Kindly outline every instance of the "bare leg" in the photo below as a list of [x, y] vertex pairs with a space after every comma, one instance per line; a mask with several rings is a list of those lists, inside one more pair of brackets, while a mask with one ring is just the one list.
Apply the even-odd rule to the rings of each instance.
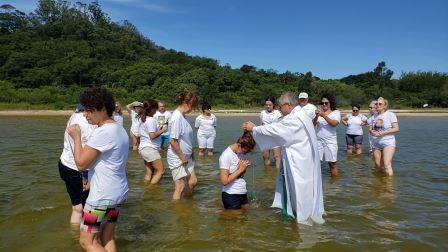
[[356, 144], [356, 153], [357, 155], [361, 155], [362, 153], [362, 145], [360, 144]]
[[373, 152], [373, 159], [375, 167], [376, 172], [380, 172], [382, 169], [382, 161], [381, 163], [382, 157], [382, 151], [378, 149], [374, 149]]
[[199, 148], [199, 156], [204, 156], [205, 152], [205, 149], [203, 148]]
[[272, 149], [273, 155], [275, 160], [276, 168], [279, 168], [280, 167], [281, 157], [281, 149], [279, 148], [274, 148], [276, 149]]
[[269, 150], [265, 150], [264, 152], [263, 150], [263, 156], [264, 164], [265, 166], [269, 166], [270, 164], [270, 152]]
[[132, 132], [131, 130], [130, 135], [132, 142], [133, 146], [133, 150], [138, 150], [138, 139]]
[[350, 155], [353, 153], [353, 145], [347, 145], [347, 154]]
[[193, 189], [196, 187], [197, 183], [197, 178], [194, 170], [193, 170], [190, 175], [186, 177], [187, 185], [184, 190], [185, 190], [185, 195], [188, 196], [192, 196], [193, 194]]
[[330, 168], [331, 176], [339, 176], [339, 172], [337, 166], [337, 162], [328, 162]]
[[144, 161], [146, 172], [144, 179], [145, 184], [150, 183], [152, 179], [153, 173], [153, 169], [154, 169], [151, 163], [152, 162], [148, 162]]
[[390, 176], [393, 176], [392, 161], [395, 151], [395, 147], [391, 146], [388, 146], [383, 149], [383, 153], [382, 158], [383, 156], [383, 162], [386, 173]]
[[73, 224], [79, 225], [81, 223], [82, 219], [83, 209], [82, 204], [77, 204], [79, 205], [72, 206], [72, 212], [71, 216], [70, 223]]
[[173, 200], [180, 200], [182, 195], [182, 193], [185, 187], [186, 187], [185, 183], [186, 184], [185, 178], [182, 178], [175, 181], [174, 180], [175, 185], [175, 189], [173, 195]]
[[163, 163], [161, 159], [158, 159], [152, 162], [152, 166], [154, 169], [154, 173], [151, 179], [151, 184], [158, 184], [162, 177], [164, 172], [164, 168]]
[[206, 149], [208, 150], [207, 155], [209, 156], [213, 156], [213, 149]]
[[115, 239], [115, 231], [116, 223], [114, 222], [107, 222], [104, 227], [101, 237], [101, 241], [104, 248], [109, 252], [116, 252], [117, 250]]
[[79, 242], [83, 250], [88, 251], [98, 251], [105, 252], [107, 251], [102, 245], [98, 235], [99, 233], [94, 234], [81, 231], [80, 234]]

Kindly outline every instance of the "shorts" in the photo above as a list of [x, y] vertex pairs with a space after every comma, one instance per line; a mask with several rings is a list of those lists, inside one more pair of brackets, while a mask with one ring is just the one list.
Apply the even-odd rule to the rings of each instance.
[[106, 222], [111, 223], [117, 222], [119, 213], [119, 205], [107, 206], [98, 206], [94, 207], [88, 204], [84, 205], [82, 221], [80, 226], [80, 230], [84, 232], [91, 233], [96, 233], [101, 232], [103, 227]]
[[156, 160], [161, 159], [161, 155], [160, 155], [159, 151], [151, 147], [148, 146], [138, 151], [142, 158], [147, 162], [152, 162]]
[[201, 135], [197, 135], [197, 137], [199, 148], [203, 149], [204, 148], [209, 149], [213, 149], [215, 139], [216, 135], [211, 135], [207, 136]]
[[363, 135], [358, 135], [346, 134], [346, 143], [348, 146], [361, 145], [362, 145], [363, 137]]
[[170, 143], [170, 135], [168, 134], [164, 135], [161, 135], [161, 141], [162, 139], [161, 143], [162, 141], [161, 145], [169, 145]]
[[76, 170], [70, 168], [62, 164], [60, 160], [58, 164], [60, 177], [65, 183], [67, 191], [69, 195], [71, 202], [73, 206], [81, 204], [84, 205], [89, 194], [89, 190], [83, 192], [83, 174], [87, 174], [87, 171], [82, 173]]
[[248, 203], [247, 194], [229, 194], [225, 192], [222, 192], [222, 201], [225, 209], [241, 209], [242, 205], [246, 204]]
[[337, 162], [337, 158], [338, 146], [335, 144], [327, 144], [323, 143], [320, 141], [318, 141], [318, 147], [321, 161], [332, 162]]
[[169, 165], [173, 179], [173, 181], [175, 181], [183, 178], [191, 174], [194, 170], [194, 161], [190, 158], [189, 157], [188, 162], [186, 165], [179, 164], [181, 165], [175, 166]]
[[372, 143], [373, 149], [383, 150], [384, 148], [389, 146], [396, 147], [396, 143], [395, 138], [383, 139], [380, 137], [381, 138], [376, 138], [372, 139]]

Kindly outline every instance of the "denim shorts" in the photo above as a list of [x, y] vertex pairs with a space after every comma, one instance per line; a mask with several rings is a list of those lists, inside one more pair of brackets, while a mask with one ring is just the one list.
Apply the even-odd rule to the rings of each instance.
[[358, 135], [346, 134], [346, 142], [348, 146], [361, 145], [362, 145], [363, 137], [363, 135]]

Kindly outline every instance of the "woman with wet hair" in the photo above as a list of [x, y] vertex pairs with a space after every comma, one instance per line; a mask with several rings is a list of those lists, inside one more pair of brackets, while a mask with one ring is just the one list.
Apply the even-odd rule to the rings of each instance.
[[388, 110], [388, 101], [382, 97], [379, 97], [377, 101], [377, 111], [378, 115], [373, 121], [373, 126], [369, 126], [369, 131], [372, 136], [373, 153], [373, 157], [375, 165], [376, 171], [385, 171], [388, 176], [393, 176], [392, 161], [395, 151], [396, 145], [395, 134], [399, 132], [399, 128], [398, 121], [396, 115], [392, 112]]
[[199, 148], [199, 156], [204, 156], [206, 151], [208, 156], [212, 156], [213, 154], [214, 143], [216, 136], [216, 131], [215, 129], [217, 125], [217, 119], [215, 115], [211, 113], [211, 105], [206, 101], [202, 106], [202, 114], [197, 117], [195, 121], [195, 126], [198, 130], [197, 133], [197, 137]]
[[83, 106], [84, 110], [84, 116], [90, 124], [98, 126], [92, 133], [86, 144], [82, 145], [80, 125], [75, 124], [68, 127], [67, 131], [73, 140], [74, 144], [74, 157], [76, 165], [80, 171], [89, 169], [90, 185], [90, 191], [84, 207], [79, 241], [83, 249], [89, 251], [116, 251], [117, 249], [115, 242], [115, 230], [119, 212], [120, 205], [127, 199], [129, 189], [125, 170], [128, 157], [129, 147], [129, 138], [124, 128], [113, 120], [112, 116], [115, 109], [115, 101], [111, 93], [104, 88], [98, 87], [93, 87], [82, 92], [80, 96], [80, 102]]
[[222, 200], [225, 209], [240, 209], [248, 203], [247, 195], [246, 182], [243, 177], [243, 176], [250, 165], [250, 161], [246, 159], [245, 154], [246, 154], [252, 151], [256, 144], [250, 132], [245, 132], [242, 136], [238, 138], [236, 142], [229, 146], [222, 153], [219, 159], [220, 171], [220, 178], [222, 185]]
[[321, 98], [321, 108], [316, 110], [316, 116], [313, 120], [313, 122], [316, 127], [316, 132], [318, 143], [318, 147], [321, 161], [324, 161], [328, 162], [332, 176], [338, 176], [339, 172], [337, 166], [337, 155], [338, 149], [337, 138], [337, 134], [336, 130], [341, 120], [341, 116], [340, 112], [337, 108], [336, 99], [332, 93], [324, 93]]
[[[275, 109], [275, 98], [271, 97], [269, 97], [265, 99], [265, 109], [260, 112], [260, 125], [265, 125], [270, 124], [276, 122], [278, 122], [280, 117], [282, 117], [282, 115], [279, 110]], [[263, 151], [263, 156], [264, 164], [265, 166], [269, 166], [271, 164], [270, 159], [270, 153], [272, 152], [273, 155], [275, 160], [276, 167], [279, 168], [281, 159], [280, 156], [281, 151], [279, 147], [275, 147], [274, 149], [268, 150]]]
[[198, 106], [198, 97], [195, 92], [188, 91], [184, 91], [177, 97], [176, 101], [178, 106], [173, 112], [169, 123], [170, 127], [170, 146], [167, 153], [167, 157], [168, 165], [171, 171], [175, 187], [173, 195], [173, 200], [181, 200], [182, 195], [191, 196], [194, 188], [197, 184], [197, 178], [194, 169], [193, 142], [193, 130], [185, 116]]
[[141, 111], [140, 117], [142, 122], [139, 129], [140, 140], [139, 149], [139, 153], [143, 159], [146, 172], [144, 180], [145, 184], [157, 184], [161, 179], [164, 172], [164, 168], [160, 153], [159, 153], [162, 140], [161, 135], [167, 131], [167, 125], [165, 124], [159, 127], [157, 120], [153, 117], [158, 109], [158, 102], [154, 100], [143, 101], [143, 108]]

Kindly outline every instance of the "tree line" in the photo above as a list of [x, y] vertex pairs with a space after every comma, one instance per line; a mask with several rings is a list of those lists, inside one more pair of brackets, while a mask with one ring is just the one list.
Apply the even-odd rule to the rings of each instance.
[[393, 71], [387, 68], [385, 62], [381, 62], [371, 71], [338, 79], [325, 80], [313, 75], [311, 71], [305, 73], [289, 72], [279, 73], [273, 70], [258, 69], [248, 64], [238, 68], [220, 64], [217, 60], [203, 57], [193, 56], [157, 45], [139, 32], [137, 28], [128, 21], [116, 22], [112, 21], [96, 1], [89, 4], [59, 0], [39, 0], [35, 10], [27, 14], [8, 4], [0, 5], [0, 104], [15, 104], [19, 103], [32, 105], [47, 104], [57, 108], [68, 108], [76, 104], [80, 90], [87, 86], [100, 85], [108, 87], [115, 95], [116, 99], [125, 102], [150, 98], [167, 100], [168, 104], [173, 104], [174, 99], [179, 92], [186, 89], [196, 91], [202, 99], [221, 107], [232, 107], [259, 106], [267, 96], [277, 97], [284, 91], [309, 92], [312, 101], [317, 102], [321, 94], [327, 91], [334, 92], [341, 107], [355, 103], [367, 104], [374, 97], [382, 96], [389, 99], [394, 107], [421, 107], [424, 103], [434, 107], [448, 107], [448, 74], [430, 71], [408, 72], [402, 73], [399, 79], [392, 79]]

